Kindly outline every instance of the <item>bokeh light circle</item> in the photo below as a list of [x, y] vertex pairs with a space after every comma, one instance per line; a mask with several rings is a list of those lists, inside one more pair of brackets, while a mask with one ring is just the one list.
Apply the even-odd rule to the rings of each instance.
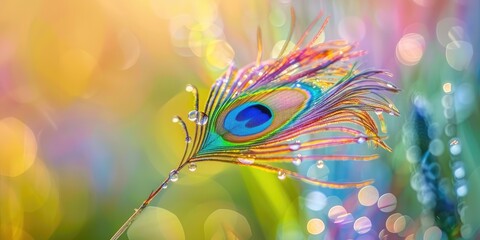
[[406, 221], [405, 223], [405, 218], [402, 218], [402, 214], [398, 213], [394, 213], [388, 217], [385, 223], [386, 228], [389, 232], [394, 233], [398, 233], [402, 231], [405, 227]]
[[407, 66], [412, 66], [417, 64], [422, 58], [424, 53], [425, 45], [425, 41], [422, 35], [415, 33], [408, 33], [403, 36], [397, 44], [396, 51], [396, 55], [399, 62]]
[[223, 69], [225, 68], [232, 62], [235, 55], [235, 51], [233, 49], [226, 41], [222, 40], [217, 40], [210, 42], [207, 46], [206, 50], [206, 54], [207, 62], [212, 66], [219, 69]]
[[350, 17], [346, 17], [341, 20], [338, 25], [339, 36], [340, 35], [342, 39], [345, 39], [349, 41], [359, 41], [363, 39], [365, 35], [366, 29], [365, 25], [362, 19], [357, 17], [352, 16]]
[[[282, 49], [286, 43], [286, 40], [279, 40], [273, 47], [271, 53], [271, 58], [275, 58], [279, 57], [279, 55]], [[288, 53], [294, 49], [295, 45], [292, 41], [289, 41], [285, 49], [284, 54]]]
[[329, 218], [336, 223], [342, 222], [346, 215], [347, 215], [347, 211], [346, 210], [343, 206], [337, 205], [336, 205], [329, 209], [328, 216]]
[[229, 239], [234, 236], [237, 239], [249, 239], [252, 237], [252, 233], [250, 225], [247, 219], [241, 214], [236, 211], [229, 209], [217, 209], [206, 218], [204, 225], [205, 235], [205, 239]]
[[354, 222], [354, 226], [353, 227], [356, 232], [360, 234], [363, 234], [368, 232], [371, 230], [372, 224], [369, 218], [364, 216], [363, 216], [359, 218]]
[[447, 63], [454, 69], [459, 71], [466, 70], [470, 64], [470, 62], [473, 56], [473, 47], [471, 43], [464, 41], [453, 41], [446, 46], [446, 55]]
[[307, 224], [307, 231], [311, 234], [316, 235], [321, 234], [325, 229], [325, 225], [324, 223], [321, 219], [315, 218], [311, 219], [310, 219]]
[[394, 211], [397, 205], [397, 200], [395, 196], [391, 193], [384, 193], [379, 199], [377, 203], [377, 205], [380, 211], [385, 212], [389, 212]]
[[1, 119], [0, 122], [0, 176], [14, 177], [23, 173], [31, 167], [36, 157], [37, 151], [37, 142], [32, 130], [25, 124], [21, 121], [12, 117]]
[[144, 239], [176, 239], [180, 240], [185, 239], [185, 235], [182, 224], [176, 215], [169, 211], [165, 209], [157, 207], [148, 207], [143, 210], [141, 215], [132, 223], [127, 232], [128, 238], [137, 240]]
[[358, 201], [364, 206], [370, 206], [374, 205], [377, 201], [379, 197], [379, 193], [376, 187], [370, 185], [362, 188], [358, 193]]
[[433, 227], [430, 227], [426, 230], [425, 231], [423, 236], [423, 240], [438, 240], [442, 239], [442, 233], [441, 229], [436, 226], [431, 226]]
[[308, 194], [305, 200], [307, 208], [314, 211], [319, 211], [323, 209], [326, 206], [327, 202], [327, 197], [321, 192], [317, 191], [313, 191], [309, 193]]

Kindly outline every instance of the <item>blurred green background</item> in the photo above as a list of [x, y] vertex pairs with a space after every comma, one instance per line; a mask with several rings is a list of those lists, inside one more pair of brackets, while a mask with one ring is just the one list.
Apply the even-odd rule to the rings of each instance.
[[[326, 40], [343, 39], [356, 42], [369, 54], [359, 59], [361, 69], [381, 68], [394, 73], [392, 81], [402, 89], [402, 93], [392, 97], [402, 114], [399, 118], [385, 116], [389, 129], [387, 143], [395, 150], [390, 154], [381, 149], [369, 149], [382, 155], [379, 160], [359, 166], [352, 163], [328, 163], [316, 176], [339, 181], [355, 181], [373, 178], [377, 182], [365, 192], [388, 197], [391, 192], [397, 202], [391, 210], [383, 211], [377, 196], [372, 199], [355, 189], [339, 190], [323, 189], [289, 179], [280, 182], [275, 175], [233, 166], [210, 163], [200, 164], [195, 172], [181, 171], [179, 182], [171, 183], [127, 234], [132, 239], [328, 239], [341, 238], [374, 239], [388, 235], [413, 239], [446, 239], [446, 235], [422, 217], [422, 207], [411, 185], [412, 167], [407, 158], [409, 146], [403, 140], [404, 125], [408, 122], [413, 100], [421, 96], [434, 124], [440, 131], [432, 148], [441, 163], [441, 172], [450, 183], [454, 177], [449, 169], [449, 141], [452, 136], [442, 130], [451, 121], [457, 126], [457, 136], [461, 144], [461, 160], [465, 166], [465, 194], [461, 201], [467, 208], [460, 214], [463, 222], [462, 237], [473, 240], [480, 226], [478, 201], [480, 197], [479, 139], [479, 49], [480, 36], [478, 11], [480, 2], [472, 0], [439, 1], [429, 0], [382, 1], [306, 1], [274, 0], [270, 1], [168, 0], [94, 0], [72, 1], [50, 0], [1, 0], [0, 5], [0, 239], [105, 239], [110, 237], [133, 211], [178, 163], [183, 150], [184, 138], [181, 128], [171, 122], [172, 115], [185, 116], [193, 107], [192, 96], [183, 90], [188, 83], [198, 86], [203, 102], [210, 86], [232, 60], [240, 67], [255, 60], [256, 52], [256, 30], [259, 25], [263, 32], [264, 56], [269, 57], [280, 49], [289, 31], [291, 5], [296, 9], [297, 20], [293, 41], [297, 40], [310, 22], [322, 11], [331, 18], [324, 35]], [[335, 206], [343, 206], [348, 212], [341, 227], [336, 227]], [[455, 99], [453, 111], [441, 103], [446, 94]], [[303, 166], [297, 170], [310, 175], [311, 166]], [[339, 236], [335, 229], [353, 233]], [[371, 224], [363, 222], [362, 215], [370, 218]], [[360, 151], [349, 148], [343, 151]]]

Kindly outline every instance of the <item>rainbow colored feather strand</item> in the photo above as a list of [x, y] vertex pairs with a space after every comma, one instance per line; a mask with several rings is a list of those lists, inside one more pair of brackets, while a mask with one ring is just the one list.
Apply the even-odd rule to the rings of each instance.
[[[327, 22], [326, 21], [308, 44], [304, 42], [310, 31], [319, 19], [320, 15], [308, 28], [291, 52], [284, 55], [286, 46], [281, 51], [278, 58], [261, 61], [262, 51], [260, 31], [258, 33], [259, 39], [257, 61], [238, 70], [233, 63], [226, 72], [212, 87], [203, 111], [199, 111], [199, 98], [197, 89], [189, 84], [185, 90], [194, 94], [194, 109], [188, 115], [188, 119], [195, 123], [195, 130], [192, 137], [189, 133], [185, 122], [178, 115], [172, 119], [181, 125], [186, 134], [186, 144], [184, 154], [177, 168], [171, 171], [166, 180], [154, 191], [148, 197], [111, 239], [116, 239], [124, 232], [137, 216], [170, 181], [176, 181], [178, 172], [188, 165], [195, 169], [197, 163], [206, 161], [227, 163], [255, 168], [269, 172], [277, 173], [280, 180], [289, 177], [299, 179], [309, 183], [331, 188], [342, 188], [361, 187], [372, 183], [372, 181], [334, 183], [308, 177], [293, 171], [278, 167], [271, 164], [277, 162], [298, 162], [302, 151], [365, 142], [390, 150], [379, 134], [377, 124], [371, 115], [377, 115], [382, 132], [387, 132], [382, 115], [383, 111], [395, 116], [399, 114], [394, 104], [383, 94], [399, 92], [398, 88], [380, 77], [390, 75], [384, 71], [374, 70], [360, 72], [347, 61], [365, 53], [361, 51], [354, 51], [354, 45], [343, 41], [333, 41], [317, 44], [315, 43]], [[376, 159], [378, 155], [301, 155], [300, 161], [332, 161], [345, 160], [366, 161]], [[300, 142], [294, 140], [302, 136], [311, 136], [311, 140]], [[337, 133], [332, 137], [325, 137], [326, 133]], [[293, 31], [292, 27], [288, 39], [289, 41]], [[292, 11], [292, 26], [295, 19]]]

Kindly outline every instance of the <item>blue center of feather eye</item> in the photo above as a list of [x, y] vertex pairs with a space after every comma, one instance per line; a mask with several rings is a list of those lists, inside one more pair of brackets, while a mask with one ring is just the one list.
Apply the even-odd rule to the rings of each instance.
[[273, 114], [271, 110], [266, 106], [262, 104], [253, 102], [249, 102], [238, 106], [232, 110], [225, 116], [225, 121], [222, 126], [232, 134], [239, 136], [247, 136], [259, 133], [261, 132], [270, 126], [273, 120]]

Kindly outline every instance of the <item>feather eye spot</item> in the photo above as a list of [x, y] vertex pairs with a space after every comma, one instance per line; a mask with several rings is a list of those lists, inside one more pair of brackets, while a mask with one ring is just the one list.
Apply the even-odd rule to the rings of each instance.
[[[260, 91], [254, 94], [244, 95], [238, 98], [232, 103], [225, 107], [218, 117], [212, 117], [215, 121], [215, 133], [219, 135], [224, 141], [232, 143], [248, 143], [252, 141], [260, 141], [273, 135], [291, 122], [293, 118], [301, 114], [309, 106], [312, 94], [308, 88], [294, 88], [282, 87], [271, 91]], [[215, 143], [215, 134], [211, 135], [211, 143]]]
[[251, 105], [244, 109], [239, 112], [236, 117], [235, 120], [240, 121], [246, 121], [248, 122], [244, 125], [248, 128], [251, 128], [259, 126], [269, 121], [273, 116], [271, 110], [267, 107], [263, 105], [259, 104], [253, 104], [255, 105]]
[[240, 105], [233, 109], [226, 115], [223, 127], [228, 130], [232, 134], [238, 136], [247, 136], [261, 132], [268, 128], [272, 124], [273, 118], [273, 114], [271, 110], [266, 106], [262, 104], [254, 102], [250, 102]]

